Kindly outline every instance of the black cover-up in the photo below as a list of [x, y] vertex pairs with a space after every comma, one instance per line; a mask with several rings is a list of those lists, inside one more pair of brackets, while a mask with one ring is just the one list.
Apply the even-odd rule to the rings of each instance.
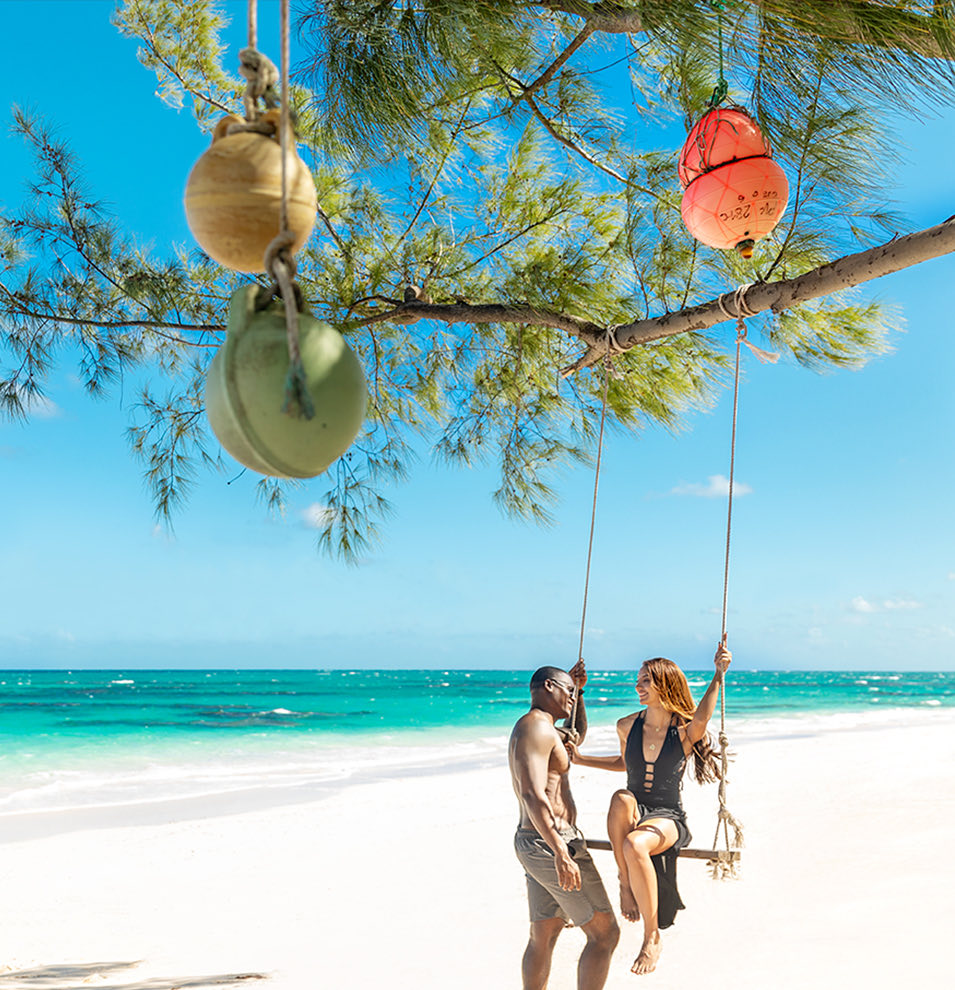
[[691, 841], [681, 800], [682, 779], [686, 761], [677, 726], [671, 721], [656, 760], [648, 763], [644, 760], [643, 732], [646, 711], [641, 711], [635, 718], [628, 735], [625, 751], [625, 762], [627, 773], [627, 787], [637, 800], [640, 814], [640, 822], [654, 818], [666, 818], [674, 821], [679, 835], [674, 845], [662, 853], [650, 857], [656, 871], [658, 890], [658, 921], [660, 929], [669, 927], [674, 923], [676, 912], [684, 907], [677, 888], [677, 852]]

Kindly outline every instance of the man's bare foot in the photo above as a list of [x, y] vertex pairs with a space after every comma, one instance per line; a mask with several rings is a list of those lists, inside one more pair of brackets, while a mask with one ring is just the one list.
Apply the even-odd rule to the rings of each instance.
[[640, 916], [639, 909], [631, 889], [629, 882], [621, 879], [620, 884], [620, 907], [622, 916], [628, 921], [635, 922], [639, 920]]
[[662, 952], [662, 940], [658, 930], [648, 934], [645, 938], [643, 946], [632, 967], [632, 972], [638, 975], [648, 974], [654, 970]]

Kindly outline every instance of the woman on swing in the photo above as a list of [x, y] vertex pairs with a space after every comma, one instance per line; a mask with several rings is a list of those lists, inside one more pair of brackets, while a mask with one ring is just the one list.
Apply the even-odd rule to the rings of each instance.
[[715, 673], [698, 706], [694, 706], [685, 675], [676, 664], [665, 658], [648, 659], [640, 668], [635, 686], [640, 700], [646, 707], [617, 721], [621, 753], [616, 756], [587, 756], [569, 742], [568, 749], [574, 764], [615, 771], [627, 770], [627, 789], [614, 792], [608, 814], [608, 831], [619, 873], [621, 914], [630, 921], [644, 920], [644, 942], [631, 970], [638, 975], [654, 971], [662, 950], [660, 929], [672, 926], [677, 911], [684, 907], [676, 887], [676, 859], [678, 851], [691, 841], [681, 800], [682, 777], [688, 758], [693, 755], [694, 775], [701, 784], [719, 779], [719, 766], [706, 730], [718, 699], [721, 676], [732, 659], [723, 639], [715, 654]]

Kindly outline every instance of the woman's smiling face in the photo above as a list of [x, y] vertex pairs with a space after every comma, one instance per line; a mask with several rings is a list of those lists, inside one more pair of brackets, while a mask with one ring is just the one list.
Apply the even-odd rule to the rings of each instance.
[[641, 704], [650, 705], [659, 702], [659, 696], [651, 681], [647, 667], [645, 665], [640, 668], [636, 682], [636, 690]]

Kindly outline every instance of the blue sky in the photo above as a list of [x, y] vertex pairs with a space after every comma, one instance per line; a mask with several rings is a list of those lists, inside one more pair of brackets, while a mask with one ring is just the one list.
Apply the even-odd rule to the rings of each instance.
[[[0, 424], [0, 667], [204, 667], [533, 667], [546, 662], [571, 666], [576, 652], [593, 476], [586, 468], [565, 473], [554, 527], [540, 529], [504, 519], [491, 504], [494, 470], [451, 471], [432, 464], [425, 448], [410, 482], [389, 492], [395, 508], [382, 547], [356, 568], [319, 556], [306, 517], [324, 489], [321, 478], [295, 493], [286, 520], [274, 520], [253, 500], [251, 475], [204, 475], [171, 536], [156, 531], [149, 499], [124, 438], [133, 387], [96, 403], [87, 399], [68, 366], [53, 377], [48, 405], [26, 425]], [[751, 490], [735, 505], [729, 641], [742, 667], [955, 669], [955, 525], [952, 520], [955, 339], [950, 315], [955, 262], [950, 256], [869, 284], [865, 296], [893, 302], [904, 313], [907, 331], [894, 339], [894, 351], [859, 371], [817, 375], [786, 363], [762, 366], [748, 359], [741, 401], [737, 480]], [[667, 654], [690, 668], [708, 664], [719, 630], [726, 499], [707, 494], [728, 468], [730, 395], [710, 413], [695, 415], [677, 436], [653, 428], [638, 438], [614, 434], [607, 444], [601, 485], [585, 654], [593, 667], [632, 668], [646, 655]], [[2, 5], [8, 37], [30, 40], [7, 48], [5, 96], [47, 116], [83, 162], [88, 187], [142, 240], [162, 255], [172, 243], [190, 244], [180, 194], [190, 167], [206, 145], [187, 111], [173, 112], [155, 97], [155, 78], [136, 63], [134, 46], [108, 25], [112, 3], [95, 0], [10, 0]], [[894, 197], [907, 220], [903, 232], [940, 222], [955, 212], [955, 111], [924, 122], [899, 121], [906, 158]], [[29, 157], [16, 138], [0, 134], [0, 198], [7, 207], [20, 200], [30, 173]], [[262, 3], [260, 47], [275, 52], [273, 5]], [[244, 3], [228, 3], [239, 27], [229, 35], [232, 55], [241, 46]], [[720, 328], [730, 346], [732, 327]]]

